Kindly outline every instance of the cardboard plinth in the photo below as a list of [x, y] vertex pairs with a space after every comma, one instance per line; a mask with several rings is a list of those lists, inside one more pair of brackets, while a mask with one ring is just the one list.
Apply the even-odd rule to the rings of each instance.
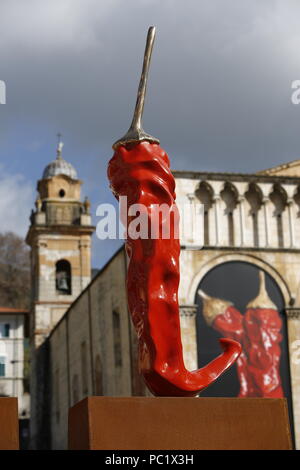
[[19, 434], [18, 411], [18, 407], [17, 398], [5, 397], [1, 397], [0, 400], [0, 450], [19, 450]]
[[71, 408], [69, 412], [69, 450], [185, 450], [242, 450], [288, 450], [292, 448], [286, 399], [244, 398], [225, 398], [125, 397], [88, 397]]

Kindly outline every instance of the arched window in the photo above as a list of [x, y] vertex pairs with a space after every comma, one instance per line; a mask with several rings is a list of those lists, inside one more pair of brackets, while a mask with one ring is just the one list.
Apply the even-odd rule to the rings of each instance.
[[69, 295], [72, 293], [71, 278], [71, 266], [69, 262], [65, 260], [59, 260], [56, 264], [56, 290], [58, 294], [63, 295]]
[[121, 329], [120, 316], [118, 312], [117, 311], [113, 311], [113, 326], [114, 346], [114, 352], [115, 366], [117, 367], [121, 367], [122, 365], [122, 358], [121, 337]]
[[287, 196], [283, 188], [279, 185], [274, 185], [274, 187], [273, 191], [270, 195], [271, 200], [274, 205], [275, 210], [274, 211], [274, 216], [276, 217], [277, 221], [277, 226], [278, 244], [279, 248], [284, 246], [283, 229], [282, 215], [286, 207], [287, 203]]
[[196, 190], [196, 195], [200, 201], [204, 206], [204, 237], [203, 241], [205, 246], [209, 245], [210, 241], [209, 224], [209, 210], [211, 209], [213, 200], [213, 191], [211, 187], [208, 183], [204, 182], [201, 182], [197, 191]]
[[229, 246], [234, 246], [235, 241], [234, 232], [234, 222], [233, 213], [237, 205], [238, 200], [237, 197], [237, 193], [236, 189], [233, 185], [229, 183], [225, 183], [224, 189], [221, 193], [221, 196], [226, 206], [226, 210], [225, 212], [227, 216], [228, 224], [228, 242]]

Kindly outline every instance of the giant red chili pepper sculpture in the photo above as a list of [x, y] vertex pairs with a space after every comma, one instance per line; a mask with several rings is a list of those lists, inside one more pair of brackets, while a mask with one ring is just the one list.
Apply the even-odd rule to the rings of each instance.
[[[180, 244], [175, 235], [178, 219], [170, 217], [170, 238], [161, 237], [166, 219], [161, 219], [159, 225], [160, 232], [158, 238], [136, 238], [127, 233], [126, 248], [129, 259], [127, 278], [128, 306], [139, 340], [139, 358], [140, 370], [149, 389], [157, 396], [195, 396], [203, 389], [215, 381], [239, 356], [241, 349], [240, 344], [231, 339], [221, 339], [220, 342], [224, 352], [204, 368], [194, 371], [188, 371], [184, 365], [180, 329], [178, 298]], [[159, 141], [142, 130], [141, 121], [145, 95], [147, 78], [155, 32], [155, 28], [151, 27], [148, 33], [143, 68], [135, 111], [131, 126], [127, 134], [114, 144], [115, 154], [109, 163], [108, 174], [112, 190], [117, 198], [127, 196], [129, 206], [136, 203], [144, 205], [150, 228], [153, 205], [166, 203], [171, 213], [175, 207], [175, 182], [169, 167], [169, 160], [166, 153], [159, 145]]]

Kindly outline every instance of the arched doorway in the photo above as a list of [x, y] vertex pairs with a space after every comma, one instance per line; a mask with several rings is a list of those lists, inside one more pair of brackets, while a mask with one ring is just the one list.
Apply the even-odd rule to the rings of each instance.
[[[240, 261], [224, 262], [213, 268], [204, 276], [198, 287], [210, 296], [227, 300], [232, 302], [241, 315], [245, 315], [247, 304], [257, 296], [259, 288], [259, 269], [256, 265], [246, 262]], [[277, 284], [269, 274], [265, 273], [266, 286], [267, 292], [271, 300], [275, 305], [282, 322], [280, 334], [281, 335], [280, 346], [280, 361], [279, 370], [283, 394], [287, 398], [291, 407], [291, 398], [287, 334], [286, 317], [284, 311], [284, 302], [282, 294]], [[213, 359], [221, 352], [220, 347], [218, 342], [218, 338], [227, 336], [218, 332], [212, 325], [208, 325], [202, 313], [202, 300], [198, 295], [195, 302], [198, 304], [197, 327], [198, 359], [200, 368]], [[240, 379], [235, 365], [210, 387], [202, 392], [200, 396], [206, 396], [215, 397], [220, 396], [234, 397], [238, 396], [240, 389]]]

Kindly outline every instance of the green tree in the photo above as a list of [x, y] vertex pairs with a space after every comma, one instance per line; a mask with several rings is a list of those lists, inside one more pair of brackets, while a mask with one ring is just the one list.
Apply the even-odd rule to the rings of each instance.
[[30, 262], [29, 249], [22, 238], [11, 232], [7, 232], [5, 233], [0, 233], [0, 307], [29, 308], [30, 302]]

